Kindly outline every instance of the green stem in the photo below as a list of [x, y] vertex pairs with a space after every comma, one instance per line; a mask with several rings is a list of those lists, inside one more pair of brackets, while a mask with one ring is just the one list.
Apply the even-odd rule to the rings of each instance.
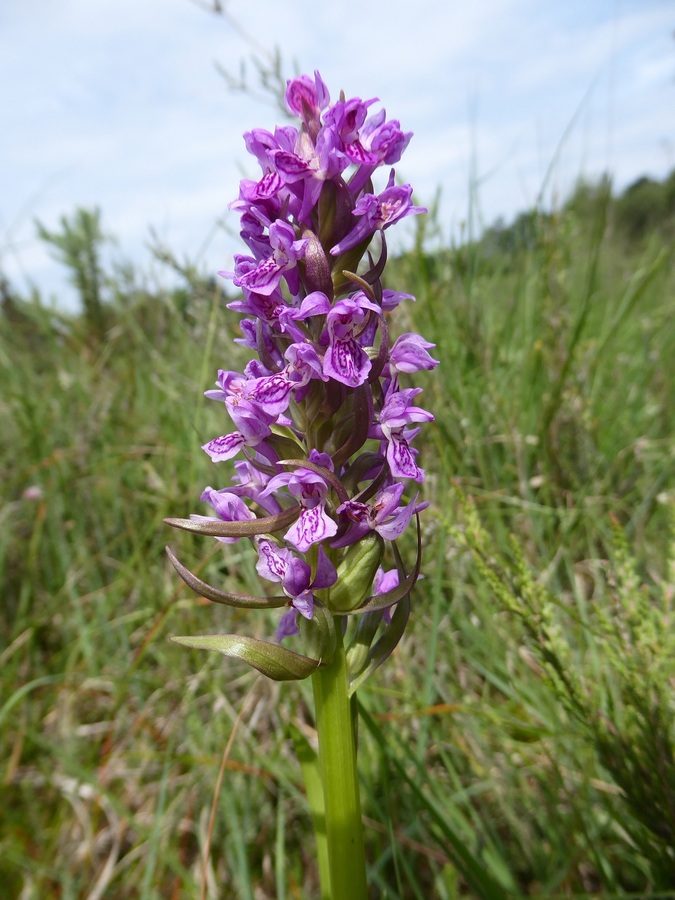
[[319, 742], [319, 760], [323, 786], [330, 871], [330, 900], [367, 900], [366, 866], [356, 758], [356, 738], [348, 688], [348, 671], [342, 637], [341, 623], [338, 617], [336, 621], [337, 646], [329, 661], [316, 670], [312, 677], [316, 711], [316, 720]]

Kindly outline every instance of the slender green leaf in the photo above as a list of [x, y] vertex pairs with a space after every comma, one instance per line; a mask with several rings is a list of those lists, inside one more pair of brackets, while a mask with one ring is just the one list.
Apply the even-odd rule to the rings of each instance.
[[275, 681], [300, 680], [306, 678], [320, 666], [320, 661], [302, 655], [276, 644], [244, 636], [234, 635], [203, 635], [199, 636], [178, 636], [170, 638], [173, 642], [195, 649], [213, 650], [226, 656], [246, 663]]

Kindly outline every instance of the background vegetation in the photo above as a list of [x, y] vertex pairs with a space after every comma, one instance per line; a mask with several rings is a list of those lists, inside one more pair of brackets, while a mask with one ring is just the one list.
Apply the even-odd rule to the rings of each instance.
[[[440, 250], [434, 219], [420, 224], [414, 249], [391, 261], [388, 285], [418, 296], [395, 320], [399, 332], [415, 329], [436, 342], [441, 368], [425, 376], [425, 404], [437, 417], [421, 447], [432, 508], [424, 517], [425, 563], [409, 630], [392, 659], [361, 689], [360, 761], [373, 898], [675, 895], [675, 734], [672, 537], [672, 398], [674, 391], [675, 173], [662, 183], [643, 178], [618, 197], [609, 182], [582, 184], [558, 211], [531, 211], [487, 230], [480, 240]], [[203, 486], [227, 481], [198, 448], [221, 428], [221, 407], [202, 400], [219, 367], [237, 368], [236, 317], [224, 308], [224, 289], [163, 253], [184, 278], [182, 288], [152, 293], [129, 266], [104, 267], [106, 239], [99, 211], [78, 210], [41, 235], [67, 267], [81, 300], [81, 313], [67, 316], [3, 283], [0, 325], [0, 574], [4, 607], [0, 624], [0, 879], [4, 896], [26, 898], [198, 898], [210, 811], [226, 742], [237, 725], [218, 803], [206, 876], [209, 896], [221, 898], [311, 898], [317, 889], [311, 826], [289, 723], [312, 739], [306, 685], [275, 685], [215, 655], [187, 651], [168, 642], [169, 635], [238, 630], [269, 637], [274, 618], [210, 606], [194, 597], [167, 566], [163, 545], [169, 539], [186, 562], [229, 590], [258, 590], [249, 546], [223, 546], [165, 529], [161, 518], [196, 511]]]

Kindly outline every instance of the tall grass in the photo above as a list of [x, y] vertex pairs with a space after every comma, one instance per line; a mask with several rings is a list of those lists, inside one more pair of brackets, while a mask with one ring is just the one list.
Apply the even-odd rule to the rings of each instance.
[[[590, 220], [572, 211], [536, 221], [532, 241], [512, 254], [488, 253], [482, 243], [431, 253], [423, 230], [413, 251], [396, 260], [389, 286], [418, 296], [398, 330], [418, 330], [435, 343], [442, 366], [427, 378], [426, 405], [438, 418], [422, 450], [434, 512], [426, 523], [424, 577], [415, 590], [412, 624], [394, 658], [361, 689], [360, 762], [373, 897], [647, 895], [675, 889], [667, 804], [674, 791], [672, 695], [662, 693], [674, 673], [657, 626], [646, 657], [660, 673], [655, 696], [667, 699], [658, 739], [665, 742], [655, 783], [666, 800], [649, 821], [594, 731], [547, 668], [552, 647], [577, 676], [588, 716], [608, 716], [629, 747], [644, 747], [644, 730], [630, 718], [631, 696], [648, 705], [650, 696], [620, 693], [626, 678], [598, 612], [630, 636], [630, 597], [651, 597], [665, 636], [672, 625], [668, 573], [674, 337], [669, 315], [675, 283], [674, 250], [655, 237], [631, 248], [614, 236], [601, 207]], [[238, 369], [231, 357], [233, 320], [217, 291], [194, 291], [186, 308], [169, 296], [125, 297], [113, 308], [102, 340], [78, 321], [26, 302], [0, 323], [0, 474], [3, 487], [0, 538], [2, 584], [0, 742], [2, 791], [0, 881], [8, 898], [199, 898], [203, 874], [212, 898], [313, 897], [318, 892], [311, 823], [289, 723], [312, 740], [305, 685], [277, 686], [217, 657], [188, 652], [166, 641], [171, 633], [273, 630], [273, 619], [202, 604], [178, 584], [164, 561], [164, 542], [179, 542], [181, 558], [227, 588], [257, 592], [253, 559], [244, 546], [212, 547], [185, 534], [166, 534], [161, 519], [194, 511], [201, 488], [220, 477], [198, 446], [219, 431], [221, 410], [202, 401], [219, 367]], [[226, 767], [208, 858], [204, 864], [213, 794], [228, 735], [239, 727]], [[631, 559], [635, 578], [616, 580]], [[628, 544], [617, 552], [617, 523]], [[629, 663], [635, 640], [621, 654]]]

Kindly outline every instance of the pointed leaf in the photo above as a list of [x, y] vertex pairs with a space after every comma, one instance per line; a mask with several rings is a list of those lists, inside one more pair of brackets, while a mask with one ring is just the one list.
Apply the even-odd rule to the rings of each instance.
[[313, 616], [311, 620], [299, 616], [299, 628], [307, 649], [321, 660], [327, 660], [332, 656], [336, 646], [337, 638], [335, 628], [335, 622], [331, 614], [324, 605], [315, 599]]
[[223, 521], [208, 521], [179, 518], [164, 518], [164, 522], [172, 527], [198, 534], [221, 537], [243, 537], [264, 534], [271, 534], [286, 527], [297, 519], [301, 511], [300, 505], [296, 505], [277, 514], [251, 520], [227, 522]]
[[184, 566], [179, 561], [168, 546], [165, 549], [174, 568], [183, 581], [196, 593], [213, 602], [220, 603], [233, 607], [255, 609], [280, 608], [288, 602], [288, 598], [284, 595], [277, 595], [269, 597], [260, 597], [244, 594], [225, 592], [218, 589], [200, 579]]
[[368, 653], [368, 662], [361, 672], [351, 681], [349, 691], [351, 697], [363, 683], [388, 657], [393, 651], [403, 635], [410, 613], [410, 600], [407, 596], [398, 605], [393, 615], [390, 623], [382, 635]]
[[301, 680], [306, 678], [318, 668], [320, 661], [302, 655], [276, 644], [244, 636], [224, 635], [180, 636], [170, 638], [174, 642], [191, 648], [213, 650], [226, 656], [246, 663], [275, 681]]
[[320, 878], [320, 884], [325, 886], [322, 895], [322, 900], [330, 900], [327, 891], [330, 884], [330, 872], [328, 850], [324, 795], [318, 754], [307, 738], [293, 722], [289, 722], [286, 727], [293, 741], [295, 752], [300, 764], [307, 799], [314, 828], [317, 852], [317, 860]]

